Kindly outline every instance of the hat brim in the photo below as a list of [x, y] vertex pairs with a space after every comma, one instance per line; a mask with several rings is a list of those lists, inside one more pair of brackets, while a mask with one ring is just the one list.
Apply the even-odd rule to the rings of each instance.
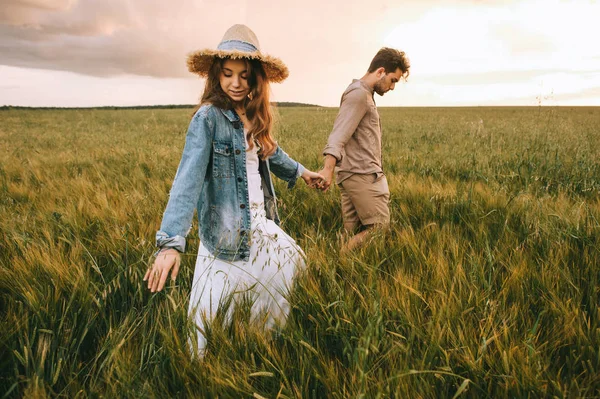
[[188, 70], [201, 76], [206, 77], [215, 58], [248, 59], [255, 59], [261, 61], [266, 74], [267, 79], [271, 82], [278, 83], [283, 81], [290, 75], [287, 67], [280, 59], [257, 52], [229, 51], [206, 49], [190, 53], [187, 58]]

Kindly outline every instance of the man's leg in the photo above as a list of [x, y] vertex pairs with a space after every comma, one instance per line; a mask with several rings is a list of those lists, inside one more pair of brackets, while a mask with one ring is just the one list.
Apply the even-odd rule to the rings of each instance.
[[341, 206], [343, 223], [344, 229], [347, 234], [354, 234], [358, 229], [361, 225], [361, 223], [356, 210], [351, 199], [351, 196], [346, 190], [343, 186], [343, 182], [339, 186], [340, 191], [341, 195]]
[[351, 204], [356, 216], [360, 221], [362, 231], [352, 237], [343, 247], [341, 252], [344, 253], [362, 246], [372, 234], [372, 233], [388, 226], [390, 222], [389, 205], [389, 191], [387, 180], [384, 175], [377, 176], [374, 174], [365, 175], [355, 174], [342, 182], [347, 199]]

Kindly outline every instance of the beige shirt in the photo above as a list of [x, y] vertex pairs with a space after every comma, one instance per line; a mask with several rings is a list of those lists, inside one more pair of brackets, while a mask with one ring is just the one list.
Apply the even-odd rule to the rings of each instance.
[[379, 115], [373, 97], [373, 89], [360, 80], [353, 80], [342, 96], [339, 111], [327, 143], [322, 155], [330, 154], [337, 159], [336, 167], [338, 184], [353, 174], [383, 174], [381, 152], [382, 154], [382, 139]]

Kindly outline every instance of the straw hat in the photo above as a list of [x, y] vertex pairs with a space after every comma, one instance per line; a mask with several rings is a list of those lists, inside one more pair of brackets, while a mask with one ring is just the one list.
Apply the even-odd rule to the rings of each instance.
[[269, 81], [278, 83], [286, 79], [289, 74], [287, 67], [280, 59], [266, 55], [261, 54], [258, 40], [254, 32], [245, 25], [237, 24], [229, 28], [224, 35], [216, 50], [210, 49], [206, 49], [194, 52], [188, 55], [187, 62], [189, 71], [200, 75], [206, 77], [215, 57], [236, 59], [243, 58], [256, 59], [261, 61], [267, 77]]

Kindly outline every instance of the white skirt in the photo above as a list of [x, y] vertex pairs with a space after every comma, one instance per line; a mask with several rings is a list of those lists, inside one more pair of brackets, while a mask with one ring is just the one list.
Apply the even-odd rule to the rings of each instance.
[[[189, 315], [194, 319], [198, 329], [198, 351], [203, 354], [207, 344], [205, 333], [205, 321], [213, 320], [219, 307], [231, 299], [234, 306], [245, 297], [249, 297], [254, 302], [251, 309], [253, 317], [266, 313], [267, 326], [272, 326], [276, 321], [283, 323], [289, 312], [289, 304], [287, 298], [297, 268], [305, 268], [304, 254], [293, 239], [271, 220], [266, 218], [263, 204], [251, 204], [252, 227], [249, 261], [226, 261], [215, 258], [204, 245], [200, 244], [195, 269], [189, 307]], [[226, 319], [231, 318], [231, 308], [226, 315]]]

